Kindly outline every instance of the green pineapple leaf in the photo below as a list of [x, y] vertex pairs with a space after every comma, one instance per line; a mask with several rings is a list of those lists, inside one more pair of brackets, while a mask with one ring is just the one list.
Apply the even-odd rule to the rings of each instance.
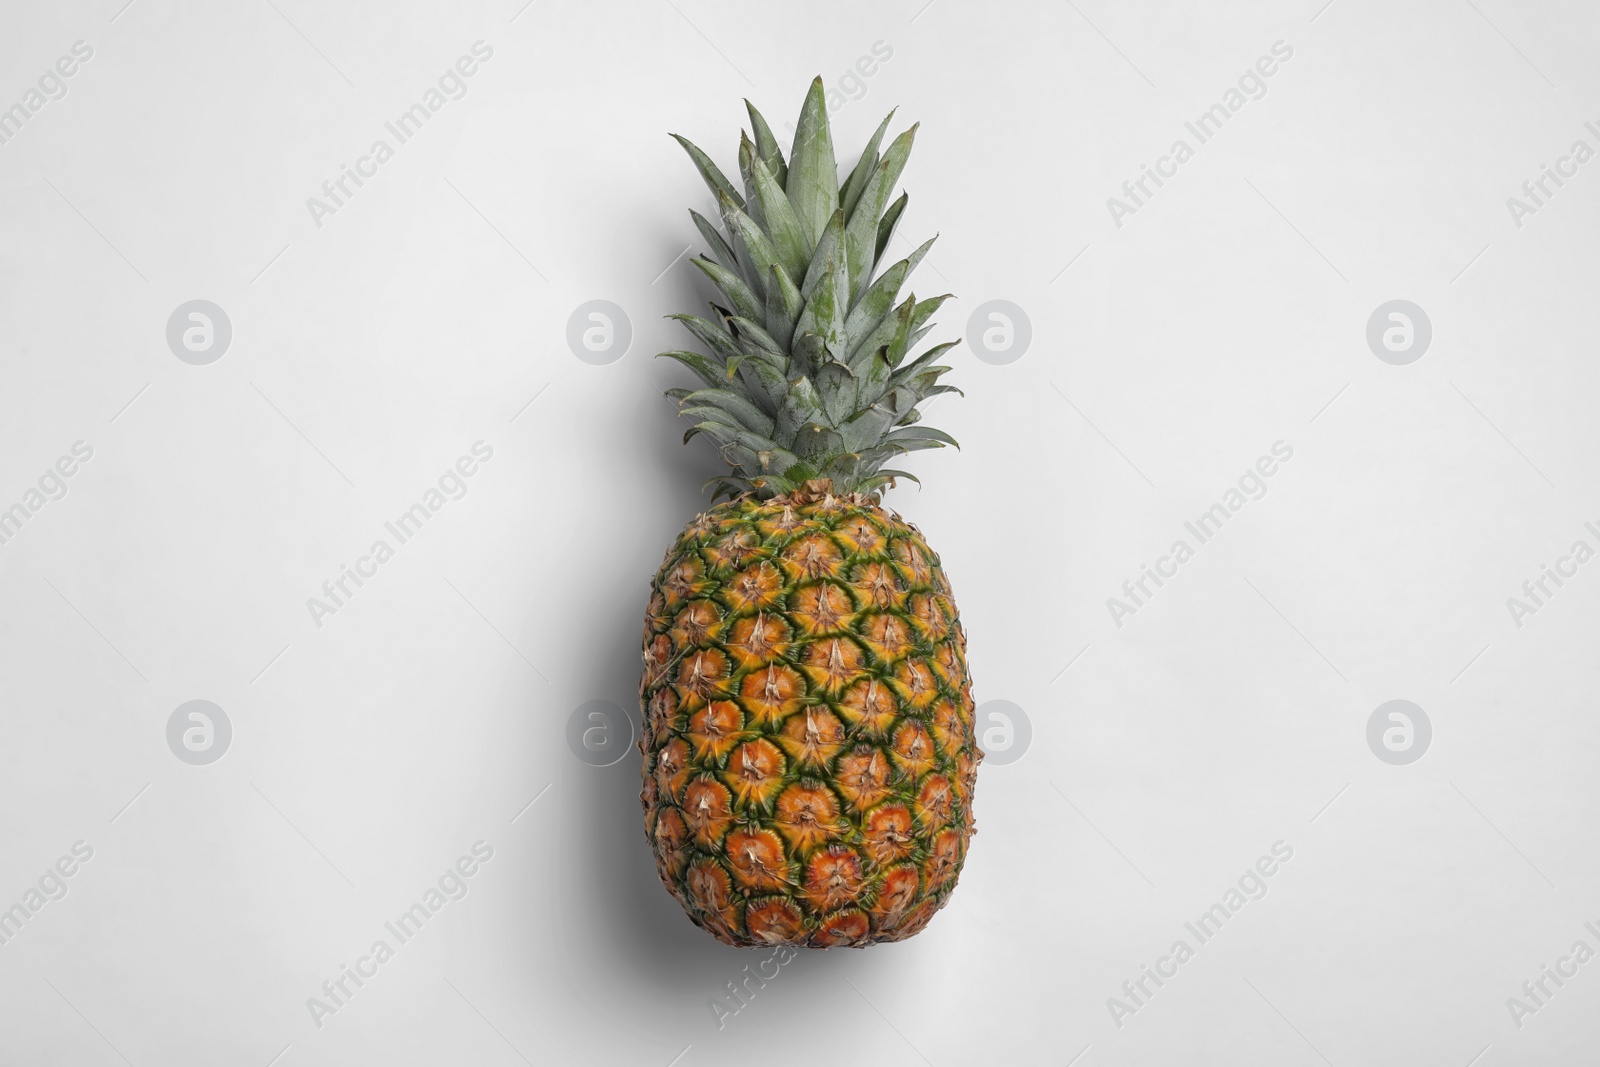
[[809, 244], [814, 247], [833, 213], [840, 208], [835, 160], [827, 114], [824, 85], [818, 76], [810, 85], [800, 116], [790, 157], [788, 179], [785, 184], [786, 193], [807, 236]]
[[877, 239], [880, 219], [895, 185], [909, 157], [918, 127], [914, 125], [893, 141], [867, 182], [844, 234], [851, 293], [859, 293], [866, 289], [876, 257]]
[[766, 299], [766, 322], [769, 335], [786, 347], [792, 343], [796, 323], [804, 308], [804, 299], [786, 272], [775, 266], [769, 271]]
[[920, 478], [906, 471], [883, 468], [875, 471], [875, 481], [878, 486], [886, 485], [902, 478], [921, 486]]
[[913, 428], [897, 429], [884, 438], [886, 444], [909, 445], [913, 442], [925, 442], [919, 446], [925, 448], [951, 446], [960, 449], [959, 443], [951, 436], [943, 431], [930, 427], [917, 426]]
[[778, 143], [765, 119], [747, 98], [744, 102], [751, 122], [756, 148], [761, 159], [781, 189], [786, 185], [787, 166]]
[[745, 351], [749, 354], [754, 354], [758, 351], [777, 358], [779, 363], [785, 362], [787, 358], [786, 350], [758, 324], [743, 316], [731, 316], [728, 321], [741, 342], [745, 342]]
[[820, 421], [824, 416], [822, 400], [810, 378], [802, 376], [789, 381], [786, 397], [778, 414], [775, 437], [792, 441], [803, 427]]
[[868, 179], [879, 162], [879, 146], [896, 109], [892, 109], [876, 130], [851, 173], [841, 194], [841, 205], [846, 214], [847, 219], [851, 217]]
[[908, 256], [885, 270], [853, 307], [847, 319], [843, 347], [849, 361], [855, 359], [865, 339], [889, 312], [901, 286], [924, 256], [935, 240], [930, 239]]
[[707, 275], [710, 279], [740, 313], [747, 316], [758, 315], [763, 305], [760, 298], [753, 292], [738, 272], [726, 268], [702, 256], [691, 258], [691, 263]]
[[725, 385], [724, 366], [699, 353], [679, 350], [660, 353], [657, 358], [672, 358], [692, 370], [698, 378], [708, 386], [715, 388]]
[[807, 330], [803, 330], [797, 326], [795, 337], [791, 347], [790, 374], [805, 378], [813, 376], [828, 357], [826, 344], [819, 334]]
[[[775, 420], [763, 412], [742, 395], [729, 389], [721, 388], [712, 389], [708, 388], [691, 392], [680, 401], [680, 405], [711, 405], [734, 417], [740, 426], [770, 438], [775, 430]], [[687, 415], [705, 409], [689, 406], [680, 406], [680, 413]]]
[[727, 195], [743, 208], [744, 202], [725, 176], [710, 158], [700, 149], [687, 139], [677, 134], [670, 134], [689, 155], [700, 174], [714, 196], [721, 194]]
[[735, 359], [743, 359], [744, 353], [734, 339], [714, 323], [706, 319], [684, 313], [675, 313], [666, 317], [680, 322], [698, 339], [710, 348], [726, 362]]
[[796, 326], [797, 333], [816, 332], [831, 349], [843, 349], [844, 328], [849, 309], [849, 298], [842, 244], [843, 211], [835, 211], [819, 243], [801, 291], [806, 303]]
[[911, 319], [915, 306], [914, 296], [909, 296], [889, 313], [883, 316], [872, 330], [857, 347], [851, 362], [860, 376], [864, 366], [868, 365], [872, 359], [884, 355], [891, 370], [895, 361], [887, 359], [887, 354], [899, 336], [909, 336]]
[[874, 262], [881, 260], [908, 202], [908, 193], [902, 193], [900, 197], [886, 210], [878, 225], [875, 247]]
[[819, 369], [815, 381], [828, 425], [836, 427], [847, 419], [853, 410], [856, 397], [855, 377], [849, 366], [841, 362], [830, 360]]
[[781, 264], [777, 252], [763, 230], [741, 207], [725, 194], [720, 194], [718, 202], [724, 221], [733, 237], [733, 247], [743, 263], [747, 264], [746, 278], [757, 297], [764, 297], [766, 276], [770, 267]]
[[710, 247], [712, 255], [719, 264], [729, 271], [738, 271], [739, 267], [737, 259], [731, 247], [710, 221], [691, 208], [690, 213], [700, 234]]
[[808, 265], [810, 246], [803, 229], [783, 189], [768, 170], [766, 165], [755, 153], [755, 147], [746, 141], [741, 144], [741, 167], [748, 167], [754, 189], [754, 199], [759, 205], [766, 229], [779, 261], [791, 278], [804, 276]]

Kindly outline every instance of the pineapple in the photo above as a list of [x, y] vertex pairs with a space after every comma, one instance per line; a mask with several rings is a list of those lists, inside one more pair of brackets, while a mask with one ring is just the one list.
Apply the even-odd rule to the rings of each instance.
[[811, 84], [787, 162], [761, 114], [746, 101], [754, 139], [740, 137], [741, 193], [695, 145], [678, 137], [717, 200], [726, 236], [699, 213], [690, 212], [712, 255], [692, 260], [723, 294], [711, 318], [676, 315], [705, 350], [663, 353], [690, 368], [703, 387], [667, 391], [693, 423], [686, 435], [713, 439], [731, 470], [710, 483], [718, 504], [686, 526], [655, 576], [645, 618], [641, 690], [644, 816], [659, 875], [695, 923], [730, 945], [858, 946], [903, 939], [920, 931], [952, 893], [974, 828], [972, 802], [979, 759], [964, 639], [943, 567], [917, 530], [879, 504], [879, 494], [906, 473], [883, 466], [900, 453], [956, 443], [947, 434], [918, 424], [918, 402], [949, 390], [937, 361], [955, 342], [909, 357], [944, 297], [895, 299], [932, 240], [878, 274], [876, 269], [908, 198], [890, 199], [913, 143], [915, 125], [878, 153], [893, 112], [878, 128], [843, 186], [839, 186], [821, 78]]

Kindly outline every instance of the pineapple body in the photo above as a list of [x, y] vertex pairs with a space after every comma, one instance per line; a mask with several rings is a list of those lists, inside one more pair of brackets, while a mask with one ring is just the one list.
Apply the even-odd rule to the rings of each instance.
[[693, 921], [729, 945], [861, 946], [908, 937], [924, 927], [953, 891], [974, 829], [971, 805], [979, 759], [963, 633], [940, 561], [915, 528], [861, 496], [839, 498], [815, 481], [800, 491], [764, 500], [746, 496], [716, 506], [686, 526], [654, 579], [644, 630], [642, 804], [659, 875]]

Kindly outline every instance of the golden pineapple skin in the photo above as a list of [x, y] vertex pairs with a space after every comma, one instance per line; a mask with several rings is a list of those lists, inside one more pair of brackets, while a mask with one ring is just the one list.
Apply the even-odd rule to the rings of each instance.
[[836, 498], [824, 487], [761, 501], [747, 496], [716, 506], [686, 526], [655, 577], [645, 619], [641, 689], [644, 817], [659, 876], [693, 921], [729, 945], [862, 946], [907, 938], [924, 928], [955, 887], [974, 828], [972, 803], [979, 760], [963, 633], [940, 561], [914, 527], [862, 496]]

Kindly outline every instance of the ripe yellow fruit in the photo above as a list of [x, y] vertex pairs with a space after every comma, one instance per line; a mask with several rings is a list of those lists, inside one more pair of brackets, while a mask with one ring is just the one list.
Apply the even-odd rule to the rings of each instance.
[[974, 829], [971, 805], [978, 760], [964, 638], [943, 568], [916, 529], [863, 498], [837, 499], [822, 482], [766, 501], [743, 498], [716, 507], [692, 521], [669, 552], [654, 582], [644, 632], [642, 803], [660, 878], [696, 922], [730, 945], [861, 945], [904, 938], [921, 930], [954, 889]]

